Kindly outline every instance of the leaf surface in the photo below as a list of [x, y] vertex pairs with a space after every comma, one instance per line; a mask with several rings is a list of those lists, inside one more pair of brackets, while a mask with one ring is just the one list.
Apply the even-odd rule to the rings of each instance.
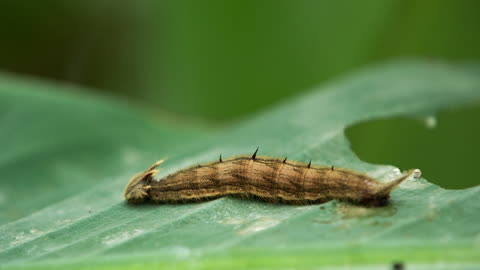
[[394, 166], [365, 164], [352, 152], [344, 135], [346, 126], [367, 120], [397, 116], [424, 117], [448, 108], [468, 105], [480, 100], [480, 68], [476, 65], [452, 65], [414, 61], [402, 61], [388, 63], [358, 72], [315, 89], [309, 93], [270, 108], [249, 119], [219, 131], [208, 131], [184, 127], [147, 118], [133, 108], [108, 99], [81, 94], [73, 86], [70, 92], [57, 92], [55, 88], [64, 87], [38, 82], [26, 82], [6, 76], [0, 77], [0, 123], [2, 127], [0, 163], [2, 174], [0, 205], [0, 265], [9, 268], [132, 269], [147, 267], [190, 269], [260, 268], [265, 269], [312, 268], [323, 266], [383, 267], [397, 261], [407, 264], [412, 269], [422, 269], [441, 262], [449, 269], [473, 269], [480, 265], [480, 214], [479, 187], [462, 190], [445, 190], [422, 179], [408, 181], [393, 192], [391, 205], [383, 208], [367, 208], [334, 201], [320, 205], [297, 206], [270, 204], [256, 201], [226, 198], [196, 204], [127, 206], [122, 198], [123, 188], [134, 173], [144, 169], [157, 159], [167, 158], [158, 177], [162, 177], [179, 169], [217, 159], [220, 153], [225, 157], [253, 152], [259, 145], [259, 154], [306, 162], [312, 159], [314, 165], [332, 165], [356, 170], [384, 180], [392, 178]]

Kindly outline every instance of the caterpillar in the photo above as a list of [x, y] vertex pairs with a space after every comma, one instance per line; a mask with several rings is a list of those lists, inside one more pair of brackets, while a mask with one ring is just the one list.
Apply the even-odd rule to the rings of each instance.
[[127, 185], [124, 194], [125, 199], [130, 203], [140, 203], [149, 201], [160, 203], [174, 203], [209, 200], [225, 196], [253, 197], [273, 203], [302, 204], [323, 203], [335, 199], [368, 206], [383, 206], [388, 204], [390, 192], [409, 177], [415, 170], [411, 170], [394, 180], [387, 183], [379, 181], [367, 175], [351, 170], [326, 166], [314, 166], [310, 163], [306, 164], [297, 162], [287, 161], [287, 158], [281, 159], [262, 156], [257, 156], [258, 148], [252, 156], [238, 156], [223, 160], [221, 154], [218, 161], [183, 169], [158, 180], [153, 179], [157, 172], [156, 167], [164, 162], [160, 159], [146, 170], [133, 176]]

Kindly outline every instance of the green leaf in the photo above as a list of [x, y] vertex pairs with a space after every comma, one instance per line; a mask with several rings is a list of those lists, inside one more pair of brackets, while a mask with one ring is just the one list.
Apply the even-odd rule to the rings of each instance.
[[[391, 177], [393, 167], [367, 164], [358, 159], [350, 149], [343, 132], [347, 126], [366, 120], [396, 116], [424, 117], [446, 108], [470, 104], [480, 99], [480, 70], [478, 65], [450, 65], [434, 62], [405, 61], [389, 63], [361, 71], [266, 110], [254, 117], [219, 131], [185, 129], [175, 125], [153, 120], [118, 102], [78, 93], [78, 89], [35, 82], [24, 82], [6, 77], [0, 77], [0, 124], [2, 128], [0, 163], [2, 174], [1, 190], [0, 265], [7, 269], [67, 268], [72, 269], [138, 269], [146, 267], [188, 269], [243, 269], [247, 268], [280, 269], [356, 266], [360, 268], [370, 264], [380, 269], [397, 261], [406, 264], [409, 269], [419, 269], [440, 263], [448, 269], [472, 269], [480, 267], [479, 187], [462, 190], [445, 190], [422, 179], [408, 181], [393, 192], [391, 205], [383, 208], [367, 208], [334, 201], [320, 205], [298, 206], [270, 204], [256, 201], [226, 198], [196, 204], [127, 206], [122, 197], [123, 188], [133, 173], [144, 169], [157, 159], [167, 158], [158, 177], [192, 165], [217, 159], [220, 153], [225, 156], [251, 153], [260, 145], [260, 154], [302, 161], [314, 160], [314, 164], [350, 168], [383, 179]], [[59, 93], [53, 88], [71, 88]]]

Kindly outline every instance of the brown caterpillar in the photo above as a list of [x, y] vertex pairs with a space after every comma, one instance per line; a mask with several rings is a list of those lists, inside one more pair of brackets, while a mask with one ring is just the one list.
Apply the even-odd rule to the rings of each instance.
[[124, 197], [128, 202], [135, 203], [150, 201], [164, 203], [173, 203], [212, 199], [228, 195], [244, 197], [256, 197], [269, 202], [280, 202], [292, 204], [300, 204], [321, 203], [336, 199], [371, 206], [382, 206], [387, 204], [390, 192], [413, 173], [413, 170], [388, 183], [381, 182], [364, 174], [350, 170], [331, 167], [306, 165], [306, 164], [268, 157], [256, 157], [258, 149], [252, 156], [240, 156], [222, 160], [221, 154], [218, 161], [196, 166], [178, 171], [162, 179], [156, 180], [152, 177], [159, 171], [154, 169], [164, 161], [158, 161], [145, 171], [135, 175], [129, 182], [124, 193]]

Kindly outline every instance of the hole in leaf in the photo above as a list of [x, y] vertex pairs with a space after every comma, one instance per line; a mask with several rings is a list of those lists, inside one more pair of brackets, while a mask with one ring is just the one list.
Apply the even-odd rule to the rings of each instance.
[[409, 118], [395, 118], [370, 121], [351, 126], [346, 130], [346, 134], [352, 145], [353, 151], [363, 160], [370, 163], [383, 164], [390, 164], [398, 167], [402, 170], [413, 168], [419, 168], [422, 172], [422, 176], [431, 182], [448, 189], [461, 189], [475, 186], [480, 184], [479, 172], [480, 168], [480, 112], [480, 106], [475, 106], [452, 111], [443, 112], [434, 117], [433, 116], [415, 119]]

